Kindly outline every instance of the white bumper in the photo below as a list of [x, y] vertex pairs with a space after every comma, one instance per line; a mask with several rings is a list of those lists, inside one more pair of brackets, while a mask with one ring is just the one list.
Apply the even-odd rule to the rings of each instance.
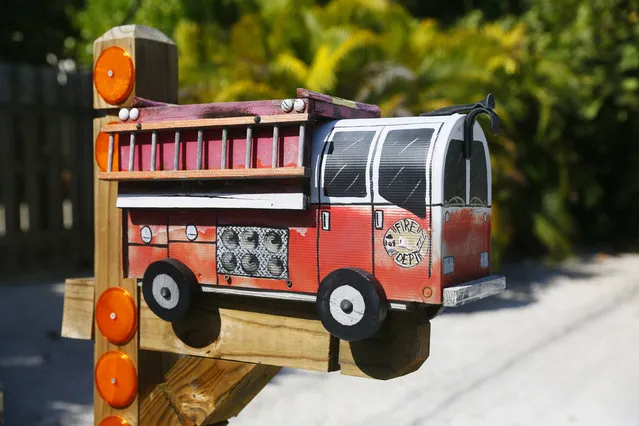
[[506, 280], [504, 276], [496, 275], [493, 275], [465, 283], [460, 285], [444, 288], [443, 293], [443, 306], [448, 307], [457, 307], [475, 301], [479, 300], [492, 295], [498, 294], [506, 288]]

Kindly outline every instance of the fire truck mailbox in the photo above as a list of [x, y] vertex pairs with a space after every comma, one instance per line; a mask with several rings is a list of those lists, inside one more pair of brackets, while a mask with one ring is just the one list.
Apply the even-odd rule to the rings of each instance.
[[238, 413], [284, 367], [387, 380], [414, 372], [429, 358], [431, 319], [448, 307], [452, 308], [499, 293], [505, 288], [505, 277], [491, 273], [491, 166], [487, 138], [476, 118], [487, 115], [492, 133], [498, 133], [499, 123], [492, 94], [475, 104], [455, 105], [411, 117], [382, 118], [378, 106], [299, 89], [287, 99], [178, 105], [177, 45], [158, 30], [138, 25], [125, 25], [110, 29], [94, 42], [93, 117], [95, 165], [95, 278], [66, 280], [61, 336], [94, 340], [94, 422], [99, 425], [182, 424], [221, 424]]
[[490, 274], [491, 170], [487, 138], [475, 118], [482, 113], [489, 115], [494, 133], [500, 125], [491, 95], [477, 104], [454, 106], [413, 117], [380, 118], [378, 107], [299, 89], [295, 99], [176, 106], [138, 99], [134, 109], [120, 111], [120, 121], [102, 126], [95, 151], [101, 154], [99, 179], [119, 181], [117, 206], [123, 210], [126, 227], [123, 240], [125, 277], [140, 280], [145, 301], [157, 316], [169, 322], [184, 317], [202, 292], [282, 299], [315, 304], [324, 328], [342, 340], [357, 341], [369, 338], [380, 329], [389, 310], [421, 311], [428, 320], [445, 307], [454, 307], [495, 294], [505, 288], [505, 277]]

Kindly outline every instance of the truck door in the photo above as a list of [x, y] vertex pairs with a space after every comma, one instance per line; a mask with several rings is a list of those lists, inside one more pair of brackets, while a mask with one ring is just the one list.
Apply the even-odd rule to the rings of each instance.
[[384, 288], [389, 300], [421, 301], [422, 290], [429, 280], [429, 253], [431, 240], [428, 193], [429, 177], [428, 155], [432, 140], [436, 138], [440, 124], [432, 124], [389, 126], [384, 128], [377, 145], [373, 163], [373, 182], [374, 274]]
[[319, 190], [320, 194], [319, 225], [319, 237], [318, 257], [320, 281], [333, 270], [345, 267], [356, 267], [372, 272], [372, 235], [371, 222], [372, 218], [371, 187], [370, 183], [371, 175], [372, 148], [381, 128], [368, 127], [364, 128], [347, 127], [334, 129], [325, 143], [322, 158]]

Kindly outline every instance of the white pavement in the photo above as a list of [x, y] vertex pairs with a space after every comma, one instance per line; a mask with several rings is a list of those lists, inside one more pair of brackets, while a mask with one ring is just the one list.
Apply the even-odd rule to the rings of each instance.
[[[329, 374], [283, 370], [230, 425], [235, 426], [287, 424], [292, 425], [420, 425], [437, 426], [460, 425], [553, 425], [639, 426], [639, 255], [624, 255], [616, 257], [582, 259], [564, 263], [561, 267], [549, 268], [530, 263], [510, 266], [506, 271], [509, 289], [504, 295], [446, 312], [432, 322], [431, 356], [419, 371], [408, 376], [384, 382]], [[31, 285], [27, 286], [0, 286], [0, 376], [5, 392], [6, 425], [91, 425], [91, 382], [92, 348], [90, 342], [58, 340], [47, 337], [47, 330], [59, 330], [61, 305], [60, 286]]]

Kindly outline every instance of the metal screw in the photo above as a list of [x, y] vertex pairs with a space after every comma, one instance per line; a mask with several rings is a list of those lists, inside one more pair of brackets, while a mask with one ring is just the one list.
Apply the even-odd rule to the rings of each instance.
[[228, 283], [226, 284], [231, 284], [231, 277], [228, 275], [224, 275], [224, 280]]
[[111, 320], [115, 320], [116, 319], [116, 315], [115, 312], [111, 312], [109, 316]]
[[136, 129], [139, 130], [143, 129], [142, 128], [142, 127], [141, 123], [137, 123], [136, 125]]
[[107, 74], [108, 76], [109, 77], [113, 77], [114, 73], [113, 70], [108, 70]]
[[353, 306], [352, 302], [346, 299], [345, 299], [341, 301], [340, 306], [340, 307], [344, 313], [349, 314], [353, 311]]
[[256, 123], [260, 123], [261, 121], [261, 117], [259, 115], [255, 115], [257, 116], [254, 116], [254, 122]]
[[116, 384], [116, 378], [114, 377], [113, 376], [110, 380], [112, 384]]
[[288, 288], [291, 288], [293, 284], [291, 280], [290, 279], [286, 281], [286, 284]]
[[162, 287], [160, 291], [161, 296], [166, 299], [168, 300], [170, 298], [171, 294], [170, 290], [166, 287]]

